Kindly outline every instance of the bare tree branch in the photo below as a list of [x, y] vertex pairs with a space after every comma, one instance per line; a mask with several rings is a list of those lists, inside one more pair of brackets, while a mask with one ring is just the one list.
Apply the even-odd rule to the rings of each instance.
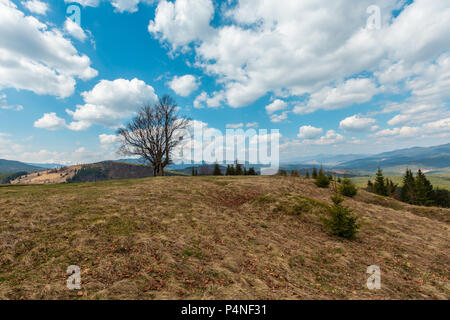
[[120, 153], [126, 155], [134, 155], [142, 157], [152, 165], [155, 177], [164, 175], [164, 168], [171, 163], [172, 156], [172, 152], [176, 146], [181, 142], [176, 136], [177, 131], [186, 129], [188, 125], [189, 120], [179, 116], [177, 112], [178, 108], [174, 100], [170, 96], [166, 95], [159, 99], [157, 103], [153, 105], [145, 104], [139, 111], [136, 117], [128, 123], [126, 127], [118, 129], [117, 134], [122, 137], [122, 144], [119, 150]]

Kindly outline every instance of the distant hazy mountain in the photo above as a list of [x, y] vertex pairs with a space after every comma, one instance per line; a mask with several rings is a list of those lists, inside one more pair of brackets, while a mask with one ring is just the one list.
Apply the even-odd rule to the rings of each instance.
[[320, 154], [318, 155], [311, 156], [289, 159], [291, 160], [282, 161], [283, 164], [302, 164], [319, 165], [321, 164], [325, 166], [332, 166], [336, 165], [340, 163], [363, 158], [369, 156], [365, 154], [348, 154], [330, 155]]
[[42, 171], [44, 168], [32, 165], [31, 165], [17, 161], [8, 160], [0, 159], [0, 173], [12, 173], [21, 171], [30, 172]]
[[448, 144], [430, 147], [417, 147], [392, 151], [379, 154], [363, 158], [345, 162], [334, 167], [336, 168], [349, 169], [367, 171], [375, 171], [379, 167], [383, 169], [395, 167], [404, 167], [408, 166], [415, 167], [420, 167], [424, 169], [437, 169], [450, 167], [450, 143]]
[[65, 166], [61, 164], [49, 163], [25, 163], [29, 165], [38, 167], [48, 169], [61, 168]]

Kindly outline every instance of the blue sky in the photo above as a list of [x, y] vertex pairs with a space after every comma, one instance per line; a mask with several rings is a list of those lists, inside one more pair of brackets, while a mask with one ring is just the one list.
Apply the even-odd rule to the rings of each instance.
[[[287, 160], [316, 154], [375, 153], [404, 147], [436, 145], [450, 141], [450, 44], [448, 40], [450, 7], [447, 1], [358, 1], [357, 5], [352, 1], [265, 1], [251, 0], [229, 1], [194, 0], [158, 1], [120, 0], [79, 0], [81, 25], [68, 20], [67, 8], [73, 4], [63, 0], [44, 1], [32, 0], [17, 1], [0, 0], [0, 157], [30, 162], [78, 163], [117, 158], [116, 128], [131, 118], [139, 106], [167, 93], [176, 98], [181, 114], [222, 131], [227, 127], [266, 129], [281, 129], [281, 158]], [[367, 9], [376, 4], [375, 12]]]

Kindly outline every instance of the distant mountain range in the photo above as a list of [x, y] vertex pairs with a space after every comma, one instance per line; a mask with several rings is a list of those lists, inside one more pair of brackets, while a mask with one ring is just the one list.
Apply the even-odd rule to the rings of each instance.
[[28, 173], [40, 171], [45, 170], [44, 168], [33, 165], [31, 165], [17, 161], [8, 160], [0, 159], [0, 173], [12, 173], [21, 171], [28, 172]]
[[38, 167], [46, 169], [50, 169], [61, 168], [65, 166], [61, 164], [51, 163], [25, 163], [29, 165]]
[[379, 154], [359, 159], [343, 162], [333, 167], [339, 169], [346, 169], [366, 171], [375, 171], [379, 167], [385, 170], [404, 170], [405, 166], [416, 167], [424, 169], [440, 169], [450, 167], [450, 143], [448, 144], [430, 147], [417, 147], [392, 151]]
[[[351, 154], [343, 155], [319, 155], [293, 159], [288, 162], [284, 161], [280, 166], [283, 170], [298, 170], [305, 168], [317, 167], [322, 165], [327, 169], [360, 171], [367, 172], [374, 172], [379, 167], [386, 171], [393, 172], [402, 172], [407, 166], [413, 169], [420, 168], [427, 170], [437, 170], [446, 168], [450, 168], [450, 143], [448, 144], [430, 147], [417, 147], [397, 150], [374, 155]], [[12, 173], [20, 171], [33, 172], [63, 167], [63, 165], [56, 164], [23, 163], [18, 161], [4, 160], [0, 159], [0, 174], [7, 173]], [[188, 173], [191, 171], [192, 166], [198, 167], [204, 165], [204, 163], [196, 164], [176, 164], [170, 165], [167, 169]], [[137, 164], [142, 164], [141, 159], [121, 159], [116, 162], [125, 162]], [[245, 167], [254, 167], [258, 169], [262, 166], [245, 163]]]

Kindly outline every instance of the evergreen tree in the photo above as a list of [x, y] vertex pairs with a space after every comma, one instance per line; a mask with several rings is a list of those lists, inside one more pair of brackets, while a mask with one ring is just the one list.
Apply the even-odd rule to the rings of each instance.
[[248, 173], [246, 167], [244, 167], [244, 172], [243, 173], [244, 175], [248, 175]]
[[356, 195], [357, 193], [357, 189], [353, 182], [349, 178], [345, 177], [338, 189], [341, 194], [345, 196], [352, 197]]
[[[321, 167], [318, 174], [317, 175], [315, 183], [318, 187], [323, 188], [328, 188], [330, 183], [330, 178], [325, 175], [322, 167]], [[314, 174], [314, 171], [313, 172]]]
[[415, 202], [415, 180], [413, 174], [411, 170], [407, 169], [403, 178], [403, 185], [401, 189], [400, 196], [400, 200], [407, 203], [411, 203], [411, 204]]
[[309, 170], [306, 170], [305, 178], [308, 179], [310, 178]]
[[252, 168], [249, 168], [248, 175], [256, 175], [256, 173], [254, 167], [250, 167]]
[[299, 177], [299, 172], [296, 170], [292, 170], [290, 175], [292, 176], [290, 177]]
[[420, 169], [419, 169], [416, 176], [415, 183], [415, 204], [422, 205], [431, 205], [433, 196], [433, 188], [430, 182], [423, 173]]
[[317, 178], [318, 174], [317, 173], [317, 169], [315, 168], [313, 168], [312, 174], [312, 178], [315, 179]]
[[235, 175], [243, 175], [242, 165], [236, 161]]
[[433, 198], [432, 196], [433, 204], [433, 205], [440, 206], [440, 207], [449, 208], [450, 206], [450, 191], [443, 189], [436, 188], [433, 192]]
[[334, 234], [340, 237], [351, 239], [355, 238], [356, 235], [360, 226], [357, 221], [359, 216], [355, 216], [350, 208], [342, 205], [343, 199], [336, 194], [332, 198], [333, 206], [329, 208], [328, 213], [328, 217], [322, 219], [323, 222], [328, 229]]
[[386, 196], [387, 196], [387, 189], [385, 183], [385, 181], [382, 170], [379, 167], [376, 174], [376, 176], [374, 186], [374, 192], [379, 195]]
[[216, 176], [221, 176], [222, 174], [219, 164], [216, 161], [214, 168], [213, 175]]
[[367, 186], [367, 190], [370, 192], [371, 192], [375, 191], [373, 189], [373, 184], [371, 180], [368, 180]]

